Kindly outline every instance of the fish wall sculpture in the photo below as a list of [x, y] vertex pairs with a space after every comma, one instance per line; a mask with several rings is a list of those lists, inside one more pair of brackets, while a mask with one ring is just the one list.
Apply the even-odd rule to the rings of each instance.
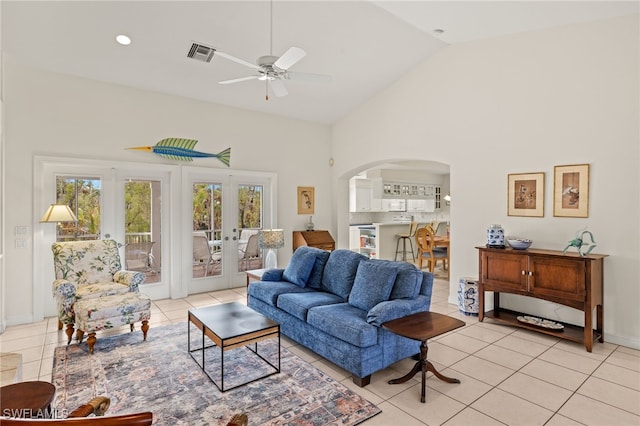
[[193, 161], [193, 158], [208, 158], [212, 157], [217, 159], [227, 166], [230, 166], [230, 147], [217, 154], [207, 153], [193, 150], [198, 141], [193, 139], [177, 138], [166, 138], [159, 141], [155, 146], [147, 146], [131, 147], [127, 149], [151, 152], [162, 157], [182, 161]]

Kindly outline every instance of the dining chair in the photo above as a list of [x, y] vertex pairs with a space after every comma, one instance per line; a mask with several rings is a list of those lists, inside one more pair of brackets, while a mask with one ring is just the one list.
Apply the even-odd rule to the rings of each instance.
[[415, 236], [416, 242], [418, 249], [418, 268], [422, 270], [423, 264], [423, 260], [426, 260], [430, 272], [433, 273], [438, 260], [442, 260], [443, 264], [443, 269], [447, 270], [448, 275], [449, 252], [446, 247], [436, 247], [435, 242], [435, 234], [430, 226], [426, 226], [418, 229]]

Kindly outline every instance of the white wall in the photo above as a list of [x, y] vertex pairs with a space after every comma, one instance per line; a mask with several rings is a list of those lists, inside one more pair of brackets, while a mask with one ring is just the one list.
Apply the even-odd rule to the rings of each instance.
[[[15, 226], [29, 226], [31, 232], [42, 212], [33, 212], [33, 158], [35, 154], [117, 161], [137, 161], [153, 163], [178, 163], [149, 154], [123, 149], [131, 146], [152, 145], [166, 137], [183, 137], [199, 139], [197, 150], [207, 152], [216, 152], [231, 146], [231, 169], [274, 172], [278, 174], [278, 224], [290, 236], [293, 229], [302, 229], [309, 216], [297, 216], [296, 186], [315, 186], [316, 210], [313, 219], [318, 229], [334, 230], [331, 213], [330, 130], [327, 126], [232, 108], [46, 72], [21, 66], [5, 57], [5, 138], [7, 159], [5, 173], [5, 199], [10, 208], [4, 210], [6, 229], [13, 230]], [[5, 317], [8, 324], [32, 321], [32, 273], [33, 241], [29, 241], [29, 249], [14, 249], [13, 233], [9, 231], [6, 243]], [[280, 264], [287, 264], [291, 251], [291, 236], [279, 253]], [[196, 160], [195, 164], [221, 168], [226, 167], [214, 159]]]
[[[377, 162], [411, 158], [442, 162], [451, 165], [451, 192], [452, 250], [450, 300], [454, 304], [458, 277], [478, 275], [477, 246], [485, 243], [485, 229], [492, 223], [501, 223], [508, 233], [531, 238], [537, 248], [562, 249], [578, 230], [587, 227], [594, 235], [598, 244], [596, 252], [610, 255], [605, 262], [605, 340], [640, 348], [640, 302], [639, 156], [639, 40], [638, 19], [636, 15], [626, 17], [450, 46], [423, 63], [337, 124], [333, 130], [334, 188], [339, 193], [336, 215], [340, 244], [348, 242], [346, 180], [353, 171]], [[582, 163], [591, 164], [589, 218], [557, 218], [552, 215], [553, 166]], [[545, 218], [508, 217], [506, 213], [508, 173], [545, 172]], [[532, 313], [578, 324], [583, 323], [580, 314], [575, 310], [527, 298], [524, 302]]]

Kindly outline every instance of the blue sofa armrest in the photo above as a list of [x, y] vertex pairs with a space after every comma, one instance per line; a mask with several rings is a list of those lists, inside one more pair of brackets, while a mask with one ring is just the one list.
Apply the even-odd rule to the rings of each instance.
[[265, 271], [262, 276], [261, 281], [282, 281], [283, 277], [284, 269], [270, 269], [266, 271]]
[[410, 315], [419, 312], [429, 311], [430, 305], [430, 298], [420, 295], [413, 299], [399, 299], [381, 302], [372, 308], [367, 315], [367, 322], [378, 327], [384, 323], [392, 320]]

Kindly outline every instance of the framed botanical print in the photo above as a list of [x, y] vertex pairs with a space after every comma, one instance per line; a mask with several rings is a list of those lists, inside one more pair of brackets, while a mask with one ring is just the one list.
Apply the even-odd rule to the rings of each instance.
[[536, 173], [512, 174], [508, 174], [508, 216], [544, 217], [544, 173], [538, 172]]
[[561, 217], [579, 217], [584, 218], [588, 217], [589, 189], [589, 164], [581, 164], [577, 165], [554, 166], [554, 216]]
[[307, 215], [314, 214], [315, 202], [314, 191], [314, 187], [297, 187], [297, 214], [305, 214]]

